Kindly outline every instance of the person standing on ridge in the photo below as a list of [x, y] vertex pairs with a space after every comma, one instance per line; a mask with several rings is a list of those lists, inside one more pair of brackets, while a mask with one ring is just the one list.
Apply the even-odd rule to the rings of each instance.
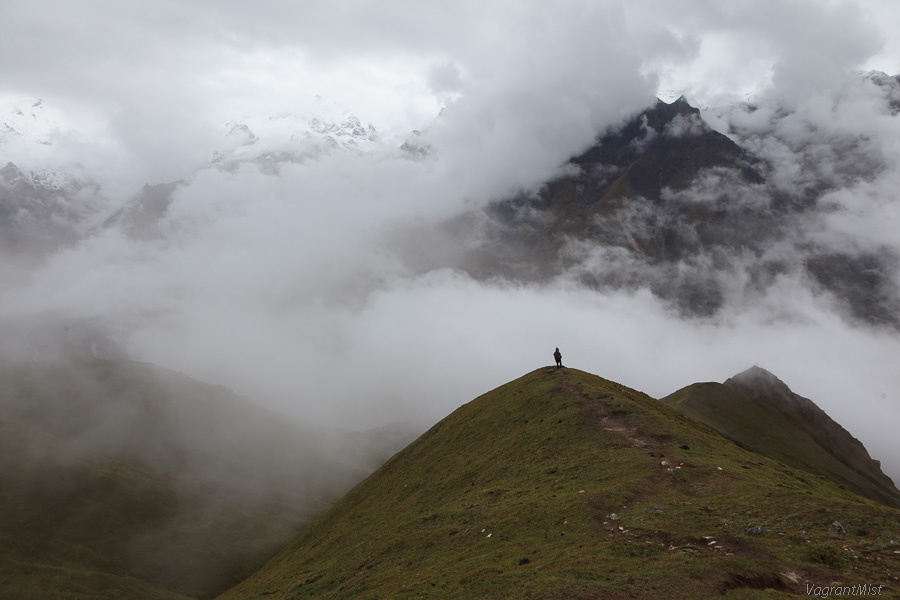
[[553, 354], [554, 360], [555, 358], [557, 368], [561, 368], [562, 366], [561, 360], [562, 356], [558, 346]]

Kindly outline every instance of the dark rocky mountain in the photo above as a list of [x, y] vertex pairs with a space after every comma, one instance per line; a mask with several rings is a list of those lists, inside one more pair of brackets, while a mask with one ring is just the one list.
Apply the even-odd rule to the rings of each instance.
[[658, 100], [655, 106], [641, 113], [622, 128], [603, 137], [600, 142], [582, 154], [572, 159], [571, 163], [587, 173], [603, 173], [603, 177], [585, 177], [578, 180], [586, 186], [579, 191], [581, 203], [588, 205], [607, 200], [639, 196], [658, 202], [663, 200], [663, 189], [681, 190], [689, 187], [705, 168], [740, 168], [746, 183], [759, 183], [763, 179], [752, 168], [741, 148], [726, 136], [710, 128], [703, 120], [699, 110], [689, 105], [683, 96], [670, 104]]
[[[596, 144], [570, 160], [556, 177], [535, 192], [492, 203], [480, 212], [464, 215], [444, 224], [441, 233], [448, 239], [479, 240], [465, 248], [443, 249], [415, 257], [417, 267], [427, 269], [445, 260], [479, 278], [501, 277], [529, 281], [545, 281], [564, 274], [597, 289], [647, 288], [686, 316], [711, 316], [731, 301], [745, 302], [763, 293], [780, 277], [799, 280], [819, 293], [830, 295], [851, 320], [900, 328], [900, 292], [892, 278], [900, 259], [891, 249], [856, 250], [851, 242], [844, 247], [830, 247], [805, 235], [829, 208], [818, 201], [830, 189], [828, 180], [790, 194], [769, 182], [774, 167], [705, 123], [700, 112], [682, 97], [669, 105], [661, 101], [598, 138]], [[867, 172], [852, 172], [853, 178], [875, 177], [876, 164]]]
[[900, 113], [900, 75], [890, 76], [883, 72], [877, 71], [872, 71], [867, 74], [868, 79], [881, 88], [884, 92], [893, 115]]
[[787, 464], [830, 479], [861, 495], [900, 509], [900, 493], [890, 479], [881, 471], [879, 462], [871, 458], [862, 443], [832, 419], [813, 402], [792, 392], [787, 385], [771, 373], [759, 367], [753, 367], [721, 383], [699, 383], [688, 386], [661, 400], [688, 416], [706, 424], [743, 447]]

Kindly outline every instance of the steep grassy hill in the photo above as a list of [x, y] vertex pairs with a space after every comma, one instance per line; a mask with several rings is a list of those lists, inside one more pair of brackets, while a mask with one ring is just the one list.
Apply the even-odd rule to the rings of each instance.
[[861, 443], [811, 401], [795, 394], [774, 375], [758, 367], [754, 367], [722, 383], [699, 383], [688, 386], [661, 400], [688, 416], [704, 423], [744, 447], [785, 463], [828, 478], [863, 496], [900, 508], [900, 493], [889, 478], [883, 474], [877, 461], [872, 460]]
[[19, 600], [54, 598], [207, 598], [222, 592], [252, 573], [297, 534], [298, 529], [371, 471], [347, 465], [325, 455], [313, 433], [228, 391], [152, 365], [119, 359], [105, 360], [76, 355], [39, 362], [0, 363], [0, 597]]
[[642, 393], [577, 370], [542, 368], [475, 399], [448, 416], [347, 494], [260, 571], [221, 597], [225, 600], [324, 598], [555, 598], [576, 599], [599, 598], [787, 598], [805, 591], [805, 585], [885, 584], [884, 595], [896, 594], [900, 563], [900, 511], [854, 495], [832, 483], [744, 449]]

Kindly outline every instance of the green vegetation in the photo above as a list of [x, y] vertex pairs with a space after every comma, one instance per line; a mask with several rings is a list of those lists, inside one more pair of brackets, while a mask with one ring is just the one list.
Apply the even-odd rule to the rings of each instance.
[[863, 445], [809, 400], [792, 393], [789, 388], [771, 374], [755, 367], [725, 383], [697, 383], [680, 390], [660, 400], [686, 415], [705, 424], [744, 447], [814, 475], [827, 478], [856, 493], [900, 509], [900, 494], [889, 478], [882, 473], [878, 464], [870, 458]]
[[324, 510], [366, 473], [326, 459], [309, 438], [277, 416], [219, 387], [204, 384], [154, 366], [134, 362], [75, 358], [53, 364], [0, 365], [0, 597], [18, 600], [54, 598], [83, 599], [128, 599], [209, 598], [231, 587], [260, 567], [297, 534], [299, 527]]
[[[803, 591], [805, 583], [883, 584], [896, 591], [900, 560], [900, 511], [849, 493], [824, 477], [815, 477], [746, 450], [644, 394], [578, 370], [544, 368], [498, 388], [457, 409], [351, 491], [254, 576], [220, 597], [224, 600], [327, 598], [649, 598], [787, 598]], [[750, 527], [761, 527], [760, 535], [749, 534]], [[841, 522], [844, 534], [831, 524]]]

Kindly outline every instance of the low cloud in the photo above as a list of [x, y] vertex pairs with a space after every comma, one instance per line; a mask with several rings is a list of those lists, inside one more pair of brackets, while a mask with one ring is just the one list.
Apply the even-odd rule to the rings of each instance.
[[[871, 24], [846, 12], [850, 4], [776, 3], [789, 9], [784, 25], [770, 32], [771, 17], [752, 3], [708, 4], [709, 14], [689, 10], [667, 25], [668, 3], [651, 3], [660, 13], [638, 26], [630, 6], [556, 5], [560, 19], [547, 19], [534, 7], [511, 10], [512, 33], [496, 43], [497, 20], [474, 23], [471, 44], [458, 40], [462, 22], [477, 9], [465, 3], [432, 13], [410, 6], [422, 23], [403, 22], [407, 45], [369, 32], [357, 20], [349, 46], [371, 44], [380, 56], [425, 49], [420, 84], [447, 102], [442, 115], [422, 124], [418, 140], [429, 153], [413, 156], [391, 145], [362, 154], [333, 150], [267, 171], [253, 161], [227, 170], [207, 166], [220, 134], [201, 113], [215, 106], [187, 76], [148, 78], [141, 102], [105, 79], [115, 100], [104, 143], [82, 152], [84, 167], [113, 188], [111, 204], [120, 204], [143, 184], [185, 179], [155, 227], [159, 235], [137, 238], [115, 226], [97, 227], [81, 241], [24, 269], [5, 256], [0, 302], [4, 320], [40, 319], [51, 313], [63, 323], [93, 323], [129, 355], [227, 386], [268, 406], [316, 422], [363, 428], [400, 420], [428, 423], [497, 385], [550, 362], [553, 347], [561, 348], [564, 362], [660, 397], [694, 381], [723, 380], [755, 363], [770, 370], [857, 435], [896, 480], [900, 480], [893, 423], [898, 422], [898, 334], [847, 320], [834, 297], [822, 291], [798, 268], [809, 245], [832, 251], [897, 251], [898, 128], [881, 87], [844, 76], [878, 48], [868, 40]], [[636, 199], [602, 231], [617, 247], [572, 242], [569, 250], [577, 265], [549, 283], [479, 281], [455, 268], [461, 247], [480, 241], [446, 235], [445, 222], [463, 215], [474, 220], [491, 200], [532, 192], [602, 133], [651, 104], [658, 82], [705, 52], [699, 31], [739, 31], [749, 47], [736, 53], [773, 55], [756, 107], [733, 104], [703, 117], [771, 167], [768, 188], [739, 183], [729, 172], [709, 172], [687, 191], [667, 190], [667, 202], [710, 206], [727, 201], [755, 211], [778, 196], [797, 203], [813, 198], [830, 209], [817, 218], [781, 225], [798, 229], [758, 255], [736, 249], [721, 257], [702, 251], [665, 269], [635, 258], [629, 238], [663, 217]], [[647, 289], [654, 282], [700, 282], [710, 279], [720, 292], [723, 306], [708, 317], [687, 317]], [[208, 63], [218, 46], [269, 48], [253, 35], [272, 23], [253, 17], [239, 38], [200, 36], [185, 73]], [[802, 46], [823, 47], [829, 31], [848, 49], [841, 74], [815, 72], [822, 59]], [[307, 49], [330, 65], [350, 63], [337, 43]], [[750, 264], [793, 261], [759, 286]], [[379, 31], [398, 14], [360, 7]], [[616, 286], [590, 285], [584, 274], [620, 279]], [[290, 45], [287, 27], [273, 29], [274, 44]], [[233, 25], [243, 13], [234, 5], [221, 22]], [[24, 89], [32, 76], [16, 68], [15, 79]], [[791, 23], [800, 31], [823, 31], [793, 41]], [[690, 239], [691, 223], [668, 222]], [[688, 122], [672, 134], [689, 135], [698, 124]], [[444, 16], [459, 27], [453, 30], [434, 24]], [[323, 19], [308, 19], [302, 26], [312, 33]], [[187, 85], [177, 98], [165, 98], [180, 82]], [[68, 94], [84, 101], [87, 84]], [[339, 17], [347, 7], [316, 14]], [[398, 120], [419, 115], [422, 103]]]

